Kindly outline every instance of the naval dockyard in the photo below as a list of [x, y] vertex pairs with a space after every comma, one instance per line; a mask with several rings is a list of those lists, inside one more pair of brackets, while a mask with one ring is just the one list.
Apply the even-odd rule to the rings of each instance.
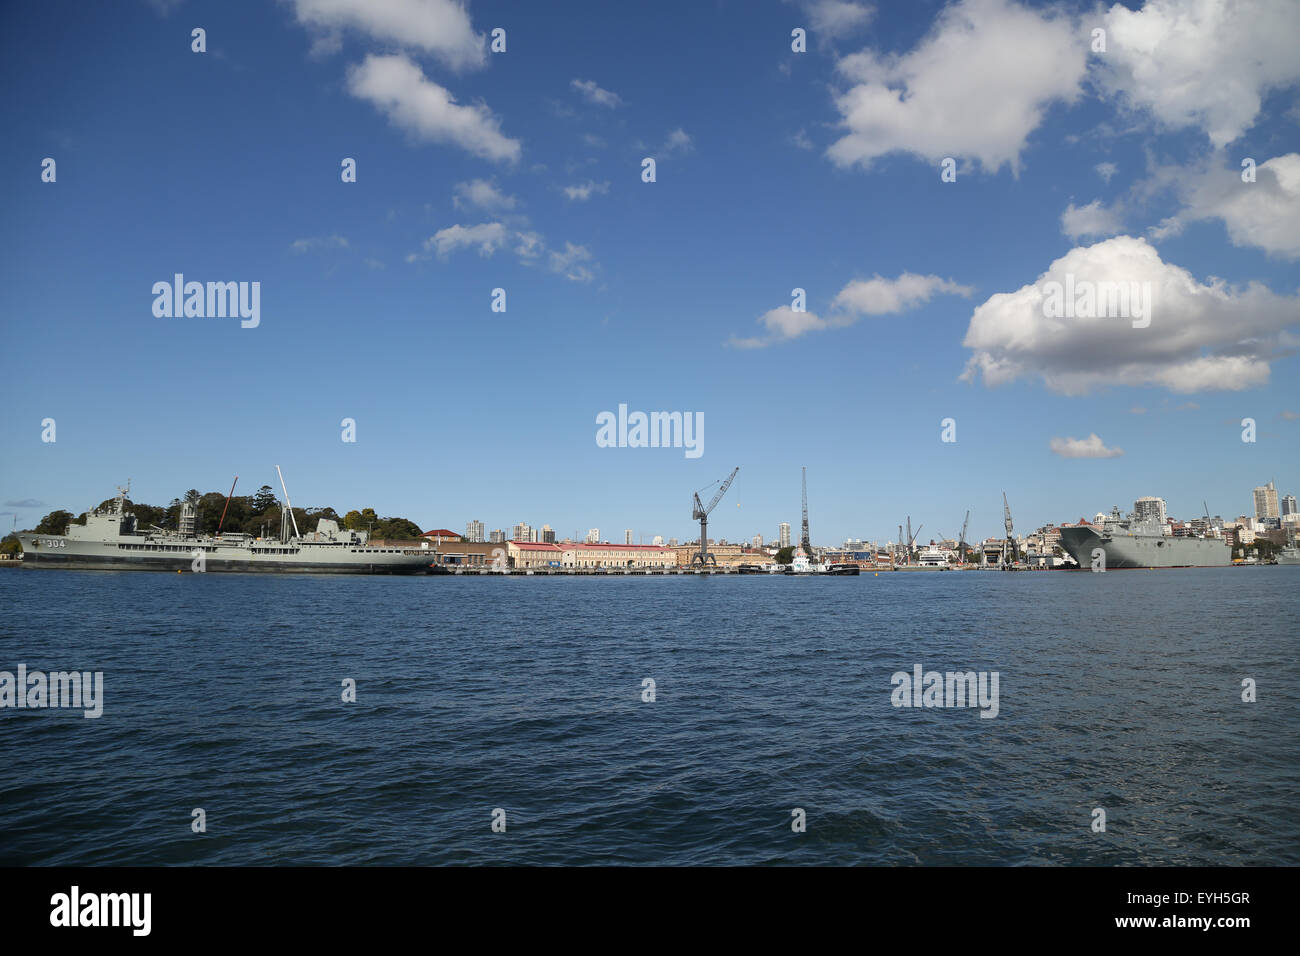
[[[379, 535], [372, 509], [340, 516], [331, 509], [295, 509], [278, 466], [281, 499], [266, 485], [251, 498], [234, 498], [236, 481], [226, 495], [189, 493], [166, 510], [129, 501], [129, 483], [115, 497], [75, 519], [67, 511], [50, 514], [35, 528], [5, 535], [0, 567], [196, 572], [279, 572], [512, 576], [760, 574], [848, 576], [894, 572], [1077, 570], [1244, 566], [1300, 564], [1296, 541], [1300, 521], [1294, 495], [1278, 496], [1274, 482], [1253, 489], [1253, 514], [1229, 519], [1212, 515], [1203, 501], [1203, 514], [1186, 521], [1169, 516], [1164, 498], [1141, 496], [1126, 515], [1119, 508], [1018, 534], [1006, 492], [1000, 501], [1003, 534], [977, 541], [968, 540], [971, 511], [966, 509], [957, 536], [938, 533], [922, 540], [923, 522], [913, 530], [910, 514], [898, 523], [896, 538], [883, 542], [849, 539], [834, 547], [813, 545], [810, 529], [806, 467], [801, 474], [801, 521], [796, 541], [790, 524], [782, 521], [774, 538], [735, 542], [709, 537], [709, 518], [739, 475], [740, 467], [690, 496], [691, 520], [698, 523], [699, 537], [684, 542], [655, 535], [650, 543], [634, 542], [632, 529], [625, 529], [621, 544], [604, 539], [597, 528], [560, 539], [548, 524], [537, 530], [525, 522], [488, 532], [482, 521], [469, 520], [463, 533], [443, 528], [424, 531], [405, 519], [379, 519]], [[153, 519], [143, 525], [136, 510]], [[203, 514], [206, 500], [214, 514]]]

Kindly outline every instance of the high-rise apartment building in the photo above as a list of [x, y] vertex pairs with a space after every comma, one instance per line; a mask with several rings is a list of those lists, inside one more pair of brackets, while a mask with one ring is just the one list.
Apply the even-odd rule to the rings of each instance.
[[1278, 498], [1274, 484], [1271, 480], [1267, 485], [1254, 488], [1253, 490], [1255, 518], [1280, 518]]
[[779, 526], [779, 530], [778, 539], [780, 548], [786, 548], [791, 546], [791, 525], [787, 522], [782, 522]]
[[470, 520], [466, 526], [466, 540], [473, 543], [480, 543], [484, 542], [484, 537], [485, 527], [483, 522], [478, 520]]

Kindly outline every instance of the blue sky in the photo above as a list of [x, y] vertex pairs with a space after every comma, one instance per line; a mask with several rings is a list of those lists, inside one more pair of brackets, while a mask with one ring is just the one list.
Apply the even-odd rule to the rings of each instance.
[[[1021, 531], [1162, 494], [1175, 515], [1247, 513], [1253, 487], [1275, 478], [1281, 493], [1299, 493], [1300, 65], [1289, 45], [1300, 30], [1295, 3], [1115, 5], [914, 2], [873, 6], [834, 0], [630, 4], [321, 0], [141, 3], [8, 5], [0, 16], [4, 88], [0, 173], [5, 400], [0, 421], [0, 507], [27, 527], [52, 508], [85, 509], [130, 477], [135, 500], [164, 503], [188, 489], [252, 491], [283, 467], [294, 503], [403, 515], [426, 527], [550, 525], [562, 535], [598, 526], [605, 537], [691, 536], [690, 493], [742, 467], [709, 530], [732, 541], [799, 522], [799, 467], [807, 465], [813, 540], [892, 539], [904, 519], [953, 536], [970, 508], [972, 537], [998, 533], [1005, 489]], [[1086, 321], [1047, 320], [1035, 290], [1066, 271], [1086, 281], [1151, 281], [1158, 293], [1148, 329], [1109, 315]], [[238, 319], [154, 316], [152, 286], [180, 271], [188, 280], [260, 282], [260, 325], [241, 329]], [[703, 414], [704, 451], [596, 446], [596, 416], [619, 407]], [[357, 182], [341, 182], [342, 158], [357, 160]], [[506, 52], [487, 51], [495, 27], [506, 30]], [[791, 312], [792, 289], [806, 289], [806, 313]], [[506, 312], [490, 311], [492, 289], [506, 289]], [[941, 442], [941, 420], [956, 419], [956, 442]], [[341, 441], [341, 419], [356, 420], [356, 443]], [[794, 28], [807, 30], [807, 52], [791, 51]], [[206, 30], [206, 53], [191, 51], [193, 28]], [[656, 158], [656, 182], [642, 182], [643, 158]], [[1241, 441], [1244, 417], [1256, 419], [1257, 441]], [[1255, 182], [1240, 181], [1244, 157], [1256, 161]], [[44, 418], [56, 420], [57, 441], [41, 441]], [[1106, 29], [1106, 52], [1091, 50], [1095, 27]], [[42, 182], [44, 158], [56, 160], [56, 181]], [[957, 181], [940, 180], [948, 156]]]

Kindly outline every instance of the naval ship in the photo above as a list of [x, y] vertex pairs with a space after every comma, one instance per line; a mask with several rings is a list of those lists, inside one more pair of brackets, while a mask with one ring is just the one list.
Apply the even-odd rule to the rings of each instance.
[[1164, 534], [1164, 527], [1158, 520], [1133, 513], [1122, 519], [1117, 506], [1100, 526], [1081, 521], [1078, 525], [1061, 525], [1060, 530], [1060, 544], [1084, 570], [1093, 567], [1093, 551], [1099, 547], [1105, 554], [1104, 569], [1231, 566], [1231, 549], [1224, 540], [1193, 537], [1173, 537]]
[[429, 548], [369, 548], [367, 532], [340, 529], [337, 521], [321, 518], [314, 533], [299, 536], [290, 506], [283, 509], [279, 538], [261, 538], [247, 534], [201, 535], [193, 532], [195, 513], [191, 504], [185, 503], [179, 532], [155, 528], [143, 533], [136, 530], [136, 518], [124, 509], [128, 489], [120, 489], [110, 505], [88, 514], [84, 525], [70, 523], [63, 535], [18, 533], [24, 551], [22, 568], [234, 572], [405, 573], [427, 572], [435, 556]]

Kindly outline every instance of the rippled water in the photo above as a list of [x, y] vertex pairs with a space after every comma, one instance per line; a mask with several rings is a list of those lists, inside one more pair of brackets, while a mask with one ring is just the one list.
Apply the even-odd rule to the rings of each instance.
[[[486, 863], [1255, 864], [1300, 862], [1297, 567], [1081, 573], [900, 573], [826, 579], [771, 577], [393, 578], [0, 571], [0, 669], [103, 670], [103, 717], [85, 720], [79, 711], [0, 710], [0, 864], [407, 864]], [[891, 705], [892, 673], [924, 669], [998, 671], [999, 716], [987, 720], [974, 709], [903, 709]], [[1242, 678], [1257, 680], [1259, 701], [1241, 702]], [[206, 810], [207, 833], [191, 833], [191, 810]], [[1092, 808], [1106, 809], [1107, 832], [1092, 833]], [[807, 832], [791, 832], [792, 808], [806, 810]], [[343, 679], [357, 680], [357, 702], [341, 701]], [[492, 833], [492, 810], [506, 810], [506, 833]], [[656, 681], [656, 701], [642, 702], [643, 678]]]

